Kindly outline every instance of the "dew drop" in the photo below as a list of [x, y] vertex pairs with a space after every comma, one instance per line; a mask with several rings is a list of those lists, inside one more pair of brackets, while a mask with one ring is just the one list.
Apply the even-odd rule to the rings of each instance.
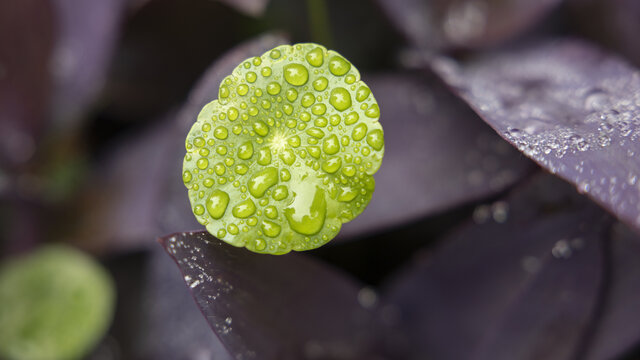
[[284, 77], [287, 82], [292, 85], [297, 86], [301, 86], [305, 84], [308, 80], [308, 72], [305, 66], [301, 64], [295, 64], [291, 64], [285, 65], [283, 69], [284, 73]]
[[280, 177], [282, 181], [288, 181], [291, 179], [291, 175], [288, 169], [281, 169], [280, 172]]
[[186, 185], [187, 184], [192, 181], [192, 173], [187, 170], [186, 169], [183, 173], [183, 181]]
[[229, 195], [225, 192], [221, 190], [214, 190], [208, 198], [206, 202], [206, 207], [209, 214], [212, 218], [216, 219], [220, 219], [224, 214], [228, 205], [229, 201]]
[[302, 96], [301, 101], [301, 105], [306, 108], [307, 108], [314, 104], [315, 102], [315, 96], [311, 93], [306, 93]]
[[324, 131], [320, 130], [322, 129], [315, 128], [311, 128], [306, 131], [306, 133], [309, 135], [319, 139], [323, 138], [325, 135]]
[[339, 87], [332, 90], [330, 96], [330, 100], [329, 98], [330, 103], [335, 109], [339, 111], [343, 111], [351, 107], [352, 102], [351, 101], [351, 96], [349, 92], [345, 88]]
[[255, 203], [254, 203], [252, 199], [248, 199], [239, 203], [232, 209], [232, 213], [236, 218], [240, 218], [242, 219], [247, 218], [255, 213], [256, 209]]
[[382, 149], [384, 142], [383, 134], [381, 129], [375, 129], [368, 133], [366, 141], [373, 148], [378, 151]]
[[365, 112], [365, 115], [370, 118], [378, 118], [380, 115], [379, 106], [376, 104], [374, 104], [368, 108]]
[[362, 140], [365, 136], [367, 132], [367, 125], [363, 123], [361, 123], [355, 127], [352, 132], [352, 136], [353, 140], [358, 141]]
[[276, 208], [274, 206], [270, 205], [265, 208], [264, 211], [265, 216], [270, 219], [274, 219], [277, 218], [278, 214], [278, 212]]
[[255, 249], [259, 251], [265, 250], [266, 248], [266, 242], [262, 239], [258, 239], [255, 239], [254, 244]]
[[276, 82], [271, 82], [271, 83], [267, 85], [267, 91], [270, 95], [274, 95], [274, 96], [279, 94], [281, 90], [281, 85]]
[[280, 185], [274, 189], [272, 196], [273, 196], [274, 200], [279, 201], [284, 200], [288, 195], [288, 189], [285, 185]]
[[337, 76], [341, 76], [346, 74], [351, 68], [351, 64], [347, 60], [340, 56], [336, 55], [331, 57], [329, 61], [329, 69], [331, 73]]
[[323, 91], [327, 88], [328, 84], [328, 82], [327, 78], [323, 77], [321, 77], [313, 81], [313, 88], [317, 91]]
[[340, 157], [332, 157], [326, 160], [322, 165], [322, 170], [330, 174], [336, 173], [341, 166], [342, 162], [342, 161]]
[[257, 120], [259, 121], [254, 122], [253, 127], [254, 131], [259, 135], [263, 137], [267, 135], [269, 131], [269, 126], [261, 120]]
[[253, 145], [251, 141], [248, 141], [239, 146], [237, 153], [238, 157], [243, 160], [246, 160], [251, 158], [253, 154]]
[[356, 100], [360, 102], [361, 102], [367, 99], [369, 96], [371, 92], [369, 88], [366, 86], [362, 86], [357, 90], [356, 95]]
[[336, 153], [340, 151], [340, 146], [339, 141], [336, 134], [333, 134], [326, 139], [325, 139], [322, 146], [323, 150], [323, 152], [329, 155], [337, 154]]
[[258, 164], [265, 166], [265, 165], [269, 165], [271, 162], [271, 154], [269, 150], [270, 149], [262, 148], [264, 149], [260, 149], [258, 156], [258, 161], [257, 159]]
[[300, 182], [292, 189], [293, 195], [293, 202], [284, 210], [285, 216], [291, 228], [299, 234], [308, 235], [313, 235], [318, 233], [324, 225], [326, 214], [326, 201], [324, 191], [320, 186], [306, 182]]
[[295, 162], [296, 158], [295, 154], [294, 154], [293, 150], [289, 149], [286, 149], [281, 152], [279, 156], [280, 158], [285, 164], [290, 166]]
[[227, 138], [228, 136], [228, 131], [225, 127], [219, 126], [214, 131], [214, 136], [218, 139], [223, 140]]
[[249, 90], [249, 89], [248, 85], [244, 84], [240, 84], [237, 88], [236, 93], [237, 91], [238, 95], [243, 96], [247, 94]]
[[267, 236], [273, 238], [277, 237], [280, 234], [281, 230], [281, 226], [274, 222], [267, 220], [263, 220], [261, 226], [262, 232]]
[[317, 47], [316, 48], [310, 51], [306, 54], [306, 59], [309, 64], [315, 67], [319, 67], [323, 64], [324, 60], [323, 50], [321, 48]]
[[203, 170], [207, 168], [208, 166], [208, 159], [205, 158], [201, 158], [197, 160], [196, 164], [199, 169]]
[[272, 186], [276, 184], [278, 180], [278, 170], [272, 167], [268, 167], [254, 174], [251, 178], [248, 183], [248, 189], [250, 194], [255, 197], [258, 198], [262, 197], [267, 190]]

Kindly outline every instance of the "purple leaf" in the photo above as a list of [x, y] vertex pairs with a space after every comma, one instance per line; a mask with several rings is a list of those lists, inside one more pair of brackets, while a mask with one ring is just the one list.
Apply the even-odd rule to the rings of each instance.
[[[408, 339], [415, 347], [414, 358], [453, 359], [570, 359], [580, 355], [583, 337], [588, 333], [590, 322], [598, 303], [603, 280], [602, 242], [609, 219], [595, 204], [578, 195], [565, 184], [545, 174], [517, 192], [506, 201], [494, 204], [494, 220], [475, 215], [477, 224], [469, 224], [446, 238], [431, 252], [422, 254], [413, 265], [398, 276], [388, 292], [387, 300], [396, 305], [408, 334]], [[502, 209], [502, 215], [495, 217], [495, 206]], [[476, 212], [483, 212], [480, 206]]]
[[55, 0], [51, 2], [55, 9], [58, 27], [60, 31], [56, 43], [50, 67], [53, 78], [53, 112], [58, 122], [69, 122], [77, 118], [103, 85], [106, 73], [119, 32], [118, 29], [123, 17], [128, 0], [119, 0], [105, 1], [95, 0], [89, 1]]
[[562, 40], [530, 47], [526, 49], [487, 56], [463, 65], [441, 58], [432, 62], [433, 69], [473, 107], [475, 111], [501, 135], [525, 154], [553, 173], [576, 185], [580, 191], [587, 194], [624, 221], [640, 230], [640, 162], [637, 157], [640, 152], [640, 73], [620, 60], [584, 43], [572, 40]]
[[[373, 313], [367, 307], [375, 307], [375, 297], [361, 295], [360, 285], [301, 254], [289, 254], [275, 257], [253, 253], [241, 248], [236, 248], [218, 240], [205, 232], [175, 234], [159, 239], [167, 251], [177, 263], [193, 295], [211, 327], [235, 358], [276, 359], [307, 359], [316, 358], [345, 359], [372, 358], [373, 354], [368, 352], [373, 340]], [[372, 301], [362, 301], [365, 297]]]
[[532, 27], [557, 6], [562, 0], [523, 1], [517, 0], [462, 1], [440, 0], [428, 1], [422, 0], [378, 0], [379, 5], [383, 7], [390, 18], [396, 26], [414, 46], [421, 48], [474, 48], [491, 46], [514, 38]]
[[0, 177], [4, 176], [2, 168], [9, 169], [23, 164], [34, 155], [38, 138], [46, 121], [46, 109], [49, 98], [49, 77], [48, 64], [56, 31], [54, 27], [53, 14], [49, 1], [40, 0], [28, 0], [19, 2], [4, 1], [0, 3]]
[[608, 244], [611, 248], [609, 263], [610, 270], [608, 292], [605, 298], [600, 322], [599, 322], [589, 346], [588, 355], [584, 358], [590, 360], [619, 358], [631, 349], [640, 343], [640, 314], [637, 309], [640, 302], [640, 253], [640, 238], [628, 228], [619, 223], [615, 227]]
[[192, 298], [173, 262], [160, 247], [154, 247], [153, 251], [119, 254], [111, 258], [107, 264], [116, 282], [118, 298], [114, 322], [107, 341], [97, 351], [95, 359], [104, 359], [105, 356], [100, 357], [100, 350], [104, 352], [115, 351], [123, 359], [152, 359], [163, 360], [186, 359], [204, 359], [227, 360], [232, 359], [222, 344], [210, 330], [207, 323]]
[[265, 35], [236, 47], [212, 65], [194, 89], [179, 115], [171, 113], [160, 121], [160, 126], [123, 144], [94, 176], [82, 200], [86, 214], [75, 237], [78, 241], [91, 240], [86, 246], [104, 250], [109, 249], [144, 246], [152, 238], [177, 229], [197, 229], [202, 228], [193, 215], [181, 176], [184, 151], [184, 139], [202, 106], [217, 97], [220, 81], [243, 59], [263, 52], [286, 41], [281, 36]]
[[381, 106], [382, 115], [381, 122], [384, 127], [386, 148], [383, 164], [376, 176], [376, 190], [371, 202], [365, 211], [350, 223], [343, 226], [339, 237], [343, 239], [410, 222], [424, 216], [450, 209], [458, 205], [498, 193], [518, 180], [532, 168], [532, 164], [511, 148], [475, 115], [469, 108], [432, 79], [415, 73], [363, 76]]

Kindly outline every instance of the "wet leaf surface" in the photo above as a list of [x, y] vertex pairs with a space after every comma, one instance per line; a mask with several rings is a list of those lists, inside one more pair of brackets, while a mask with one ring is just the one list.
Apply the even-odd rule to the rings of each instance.
[[211, 330], [195, 303], [174, 263], [158, 245], [152, 251], [120, 253], [112, 256], [105, 262], [117, 284], [118, 301], [114, 322], [108, 337], [94, 353], [92, 359], [104, 359], [106, 354], [117, 354], [116, 358], [131, 359], [147, 359], [170, 360], [179, 359], [228, 360], [232, 358]]
[[211, 327], [235, 358], [278, 359], [309, 359], [316, 358], [339, 359], [376, 358], [372, 353], [368, 353], [374, 329], [372, 312], [366, 307], [375, 307], [375, 295], [368, 296], [369, 300], [363, 300], [359, 284], [302, 254], [289, 254], [276, 257], [253, 253], [229, 245], [204, 232], [190, 233], [177, 233], [160, 239], [161, 243], [177, 263], [188, 286]]
[[530, 46], [526, 49], [500, 53], [480, 58], [465, 64], [458, 64], [447, 59], [440, 58], [432, 62], [433, 69], [488, 123], [502, 136], [524, 153], [548, 170], [569, 181], [624, 221], [640, 230], [640, 160], [640, 73], [622, 61], [585, 43], [573, 40], [562, 40]]
[[483, 210], [479, 207], [474, 216], [477, 223], [469, 224], [443, 239], [440, 245], [416, 258], [414, 263], [390, 283], [386, 300], [396, 305], [410, 342], [415, 349], [410, 358], [459, 359], [516, 359], [525, 358], [568, 359], [581, 354], [583, 341], [600, 300], [603, 278], [603, 260], [602, 243], [606, 234], [608, 216], [589, 200], [580, 196], [566, 184], [548, 175], [543, 175], [517, 191], [501, 205], [503, 215], [490, 217], [480, 216]]
[[417, 0], [377, 0], [380, 5], [394, 24], [404, 35], [412, 45], [421, 48], [439, 49], [458, 48], [474, 48], [490, 46], [512, 39], [530, 29], [562, 2], [561, 0], [526, 1], [512, 0], [504, 1], [498, 0], [478, 1], [456, 0], [437, 0], [433, 1]]
[[474, 114], [465, 104], [457, 99], [433, 79], [416, 73], [407, 73], [364, 75], [363, 79], [368, 83], [380, 105], [381, 119], [385, 134], [385, 161], [376, 175], [376, 189], [368, 208], [357, 218], [343, 226], [339, 239], [346, 239], [404, 224], [416, 219], [450, 209], [458, 205], [495, 194], [505, 189], [526, 174], [532, 167], [532, 163], [512, 149]]

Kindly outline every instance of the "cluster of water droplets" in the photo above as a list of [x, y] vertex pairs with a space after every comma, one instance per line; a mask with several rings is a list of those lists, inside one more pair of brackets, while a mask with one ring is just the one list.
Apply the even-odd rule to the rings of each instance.
[[[585, 74], [589, 69], [577, 67], [573, 69], [564, 60], [550, 65], [547, 59], [542, 66], [532, 61], [517, 62], [511, 59], [503, 63], [496, 61], [499, 72], [488, 76], [485, 66], [480, 66], [471, 71], [474, 81], [461, 81], [460, 91], [476, 105], [479, 112], [503, 129], [503, 135], [521, 151], [542, 164], [553, 173], [558, 173], [576, 183], [579, 191], [591, 194], [621, 214], [640, 214], [639, 194], [640, 187], [637, 183], [640, 171], [635, 159], [640, 137], [640, 94], [637, 90], [640, 85], [640, 73], [628, 70], [628, 76], [623, 76], [623, 65], [611, 61], [600, 64], [598, 71], [603, 74]], [[446, 72], [447, 80], [456, 81], [462, 79], [460, 68], [440, 66], [440, 70]], [[630, 219], [640, 225], [640, 215]]]
[[372, 176], [379, 168], [384, 151], [383, 131], [379, 123], [380, 110], [369, 88], [361, 81], [358, 71], [342, 56], [315, 44], [299, 44], [292, 46], [280, 46], [260, 56], [243, 61], [220, 85], [219, 98], [204, 107], [187, 137], [184, 163], [183, 180], [188, 189], [193, 211], [197, 219], [213, 235], [236, 246], [244, 246], [253, 251], [276, 254], [318, 247], [334, 237], [343, 223], [349, 221], [362, 212], [370, 200], [375, 184]]

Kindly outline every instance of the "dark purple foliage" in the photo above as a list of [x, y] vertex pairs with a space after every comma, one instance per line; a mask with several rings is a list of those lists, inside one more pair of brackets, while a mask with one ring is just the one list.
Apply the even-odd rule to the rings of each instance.
[[416, 262], [389, 283], [386, 299], [397, 307], [413, 348], [409, 358], [460, 359], [571, 359], [579, 356], [588, 338], [592, 319], [599, 303], [603, 286], [604, 266], [603, 243], [606, 239], [608, 218], [601, 210], [557, 180], [542, 175], [501, 203], [503, 214], [489, 219], [476, 214], [476, 223], [469, 224], [442, 240], [440, 245], [416, 258]]
[[301, 254], [289, 254], [277, 257], [261, 255], [230, 246], [205, 232], [174, 234], [160, 239], [161, 243], [177, 263], [197, 303], [211, 327], [235, 358], [250, 359], [313, 359], [317, 358], [342, 359], [375, 359], [374, 354], [370, 352], [376, 328], [371, 308], [375, 306], [375, 295], [354, 281]]
[[365, 212], [342, 229], [339, 237], [344, 238], [352, 237], [397, 226], [422, 217], [447, 210], [466, 202], [470, 202], [502, 191], [526, 174], [533, 167], [519, 153], [511, 149], [462, 102], [450, 94], [439, 84], [430, 77], [415, 73], [401, 73], [369, 76], [365, 73], [362, 78], [370, 87], [381, 107], [386, 146], [384, 164], [376, 175], [376, 187], [375, 194]]
[[629, 224], [640, 230], [640, 164], [637, 160], [640, 152], [640, 73], [621, 60], [583, 42], [572, 40], [562, 40], [537, 45], [524, 49], [493, 54], [460, 64], [445, 58], [438, 58], [432, 62], [433, 69], [502, 136], [525, 154], [553, 173], [575, 184], [579, 191], [587, 194]]

